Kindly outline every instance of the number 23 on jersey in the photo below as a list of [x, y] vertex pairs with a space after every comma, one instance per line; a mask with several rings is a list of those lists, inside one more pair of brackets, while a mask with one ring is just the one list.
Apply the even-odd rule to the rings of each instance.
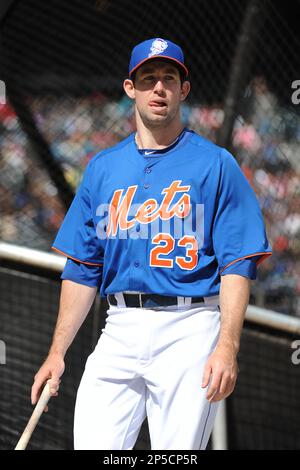
[[[177, 241], [168, 233], [159, 233], [153, 237], [152, 242], [156, 246], [150, 250], [150, 267], [173, 268], [175, 262], [182, 270], [192, 270], [197, 266], [198, 260], [198, 244], [196, 238], [190, 235], [185, 235]], [[176, 256], [174, 261], [172, 255], [176, 242], [179, 247], [185, 248], [184, 256]]]

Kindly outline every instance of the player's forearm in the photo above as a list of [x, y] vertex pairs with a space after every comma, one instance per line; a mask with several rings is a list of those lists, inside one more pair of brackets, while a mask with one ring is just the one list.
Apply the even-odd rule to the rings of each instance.
[[65, 279], [62, 283], [60, 299], [60, 304], [58, 317], [52, 343], [49, 354], [57, 354], [63, 357], [72, 342], [90, 309], [96, 294], [98, 288], [82, 285]]
[[251, 282], [248, 278], [233, 274], [230, 274], [221, 276], [220, 300], [221, 318], [221, 324], [218, 347], [223, 347], [230, 348], [234, 354], [238, 353], [242, 328], [246, 311], [249, 301]]

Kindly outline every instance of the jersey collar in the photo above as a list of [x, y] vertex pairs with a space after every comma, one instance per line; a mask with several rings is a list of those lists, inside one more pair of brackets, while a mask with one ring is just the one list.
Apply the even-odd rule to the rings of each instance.
[[136, 133], [134, 136], [134, 140], [137, 151], [138, 150], [139, 154], [145, 157], [160, 156], [158, 155], [164, 154], [168, 152], [174, 148], [181, 140], [184, 136], [187, 130], [185, 127], [172, 143], [168, 146], [162, 149], [148, 149], [150, 148], [144, 149], [139, 149], [137, 145], [136, 138]]

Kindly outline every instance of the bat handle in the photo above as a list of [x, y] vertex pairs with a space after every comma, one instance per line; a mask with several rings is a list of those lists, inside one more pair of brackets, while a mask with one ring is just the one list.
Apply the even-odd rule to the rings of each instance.
[[14, 450], [25, 450], [31, 436], [51, 396], [49, 385], [47, 382], [30, 418]]

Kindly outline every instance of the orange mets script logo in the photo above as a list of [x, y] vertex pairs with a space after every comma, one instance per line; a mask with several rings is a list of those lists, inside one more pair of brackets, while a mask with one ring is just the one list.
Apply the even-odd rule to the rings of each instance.
[[[169, 187], [164, 188], [161, 193], [164, 195], [161, 204], [154, 198], [150, 198], [144, 201], [138, 208], [134, 216], [129, 220], [128, 218], [131, 213], [131, 209], [134, 197], [138, 187], [137, 185], [129, 186], [124, 195], [124, 189], [119, 189], [115, 190], [109, 207], [109, 219], [107, 229], [107, 237], [116, 236], [118, 230], [127, 230], [133, 228], [136, 223], [145, 224], [149, 224], [159, 218], [162, 220], [168, 220], [172, 218], [177, 217], [182, 219], [188, 216], [191, 210], [190, 195], [186, 193], [190, 190], [190, 185], [181, 186], [182, 180], [176, 180], [171, 183]], [[177, 202], [174, 202], [175, 196], [183, 193]]]

